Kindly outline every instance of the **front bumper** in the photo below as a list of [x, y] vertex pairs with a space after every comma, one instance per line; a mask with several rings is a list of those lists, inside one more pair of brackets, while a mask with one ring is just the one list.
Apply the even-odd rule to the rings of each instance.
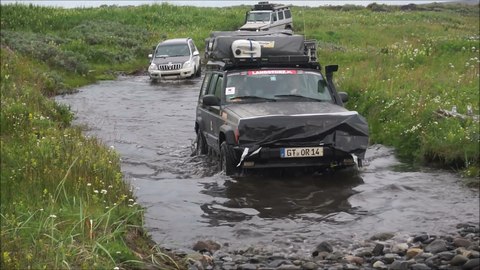
[[151, 70], [147, 71], [149, 72], [150, 79], [155, 79], [159, 80], [164, 79], [183, 79], [188, 78], [193, 76], [195, 71], [193, 65], [192, 67], [179, 69], [175, 70]]
[[268, 147], [262, 147], [254, 151], [247, 150], [248, 154], [244, 155], [245, 149], [247, 148], [240, 146], [234, 146], [234, 150], [238, 161], [239, 161], [240, 167], [247, 169], [276, 168], [292, 168], [307, 167], [320, 169], [331, 168], [344, 168], [353, 166], [357, 164], [356, 156], [327, 146], [323, 146], [323, 156], [319, 157], [282, 158], [280, 154], [280, 147], [276, 147], [272, 148]]

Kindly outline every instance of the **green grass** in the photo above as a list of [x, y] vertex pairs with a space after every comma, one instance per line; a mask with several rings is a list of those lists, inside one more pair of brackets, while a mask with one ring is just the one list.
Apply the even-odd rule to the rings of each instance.
[[[17, 55], [12, 50], [1, 48], [1, 132], [1, 161], [0, 165], [1, 197], [1, 234], [2, 256], [0, 261], [2, 269], [44, 269], [95, 268], [132, 267], [143, 264], [137, 254], [153, 254], [150, 250], [153, 246], [147, 242], [148, 237], [142, 237], [144, 248], [134, 253], [131, 245], [139, 246], [140, 241], [128, 241], [128, 235], [133, 239], [137, 235], [142, 235], [143, 223], [143, 209], [136, 203], [129, 186], [123, 179], [120, 169], [119, 157], [114, 150], [106, 147], [94, 138], [86, 138], [78, 127], [70, 127], [72, 114], [67, 107], [56, 104], [53, 100], [46, 98], [39, 89], [44, 89], [48, 83], [43, 74], [38, 74], [30, 68], [32, 64], [29, 58]], [[166, 264], [166, 269], [176, 269]]]
[[[1, 5], [1, 65], [0, 74], [1, 98], [0, 133], [1, 155], [1, 269], [25, 269], [145, 267], [145, 258], [158, 264], [161, 269], [185, 268], [183, 261], [176, 263], [154, 246], [143, 232], [143, 209], [137, 205], [128, 184], [124, 182], [120, 170], [119, 158], [115, 151], [93, 138], [86, 138], [79, 128], [71, 127], [72, 114], [67, 107], [56, 104], [50, 97], [102, 79], [113, 79], [119, 72], [128, 73], [147, 68], [147, 54], [161, 39], [190, 36], [202, 51], [210, 31], [233, 30], [240, 26], [249, 7], [219, 8], [180, 7], [164, 4], [148, 6], [64, 9], [21, 5]], [[322, 65], [339, 64], [340, 69], [335, 78], [340, 90], [348, 92], [351, 98], [346, 106], [368, 117], [371, 133], [371, 142], [394, 146], [403, 161], [418, 164], [439, 163], [467, 176], [469, 184], [478, 186], [479, 170], [479, 125], [476, 121], [440, 118], [434, 113], [439, 109], [450, 109], [455, 105], [463, 115], [470, 105], [475, 114], [479, 113], [479, 6], [445, 5], [433, 4], [425, 6], [415, 6], [416, 11], [403, 11], [397, 7], [371, 5], [367, 8], [352, 6], [317, 8], [293, 7], [294, 30], [319, 41], [319, 58]]]

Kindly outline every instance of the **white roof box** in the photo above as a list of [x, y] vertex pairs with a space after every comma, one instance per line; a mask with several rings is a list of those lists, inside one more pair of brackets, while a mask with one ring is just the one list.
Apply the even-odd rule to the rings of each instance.
[[231, 48], [233, 53], [234, 58], [260, 58], [261, 56], [261, 45], [259, 42], [251, 40], [247, 40], [239, 39], [241, 40], [236, 40], [232, 42]]

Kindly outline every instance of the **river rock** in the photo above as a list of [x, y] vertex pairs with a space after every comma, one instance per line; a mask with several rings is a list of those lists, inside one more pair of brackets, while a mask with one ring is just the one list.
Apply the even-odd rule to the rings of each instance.
[[425, 251], [428, 252], [430, 252], [434, 254], [447, 250], [447, 244], [445, 240], [440, 239], [436, 239], [425, 247]]
[[331, 253], [325, 252], [318, 252], [314, 251], [312, 255], [315, 259], [316, 260], [324, 260], [330, 257], [331, 257]]
[[392, 253], [388, 253], [384, 255], [383, 260], [385, 263], [390, 264], [394, 262], [396, 260], [401, 258], [398, 254]]
[[412, 270], [431, 270], [431, 268], [425, 264], [421, 263], [418, 263], [411, 265], [410, 268]]
[[474, 258], [476, 259], [471, 259], [466, 262], [462, 267], [462, 269], [467, 270], [479, 269], [480, 267], [480, 258]]
[[283, 259], [277, 259], [275, 260], [274, 260], [269, 263], [268, 262], [268, 266], [276, 268], [283, 265], [287, 264], [291, 264], [290, 261]]
[[384, 249], [384, 245], [378, 243], [378, 245], [377, 243], [372, 251], [372, 255], [375, 256], [379, 256], [383, 254]]
[[333, 248], [329, 242], [324, 241], [317, 245], [317, 247], [315, 249], [316, 252], [326, 252], [330, 253], [333, 252]]
[[276, 270], [300, 270], [302, 269], [301, 266], [297, 266], [292, 264], [288, 265], [281, 265], [281, 266], [276, 268]]
[[406, 251], [406, 255], [407, 259], [410, 259], [415, 257], [423, 253], [423, 250], [420, 248], [411, 248]]
[[371, 240], [376, 241], [374, 240], [385, 241], [392, 238], [394, 235], [393, 233], [387, 232], [380, 232], [382, 233], [378, 233], [372, 236], [370, 239]]
[[364, 263], [364, 259], [360, 257], [350, 255], [346, 255], [348, 256], [345, 256], [345, 260], [350, 263], [358, 265], [362, 265]]
[[242, 264], [238, 266], [238, 270], [256, 270], [258, 269], [258, 265], [249, 263], [245, 264]]
[[389, 269], [392, 270], [408, 270], [410, 265], [411, 264], [407, 261], [404, 261], [396, 260], [390, 265]]
[[348, 270], [357, 270], [360, 268], [355, 265], [351, 264], [346, 264], [343, 268], [343, 269]]
[[197, 241], [197, 243], [195, 243], [192, 249], [195, 251], [201, 252], [205, 252], [207, 251], [213, 254], [213, 253], [221, 248], [221, 245], [218, 243], [211, 240], [206, 240], [204, 241]]
[[308, 270], [314, 270], [318, 269], [318, 265], [316, 263], [312, 262], [307, 262], [303, 264], [302, 267], [303, 269]]
[[372, 268], [379, 269], [387, 269], [388, 267], [386, 266], [384, 262], [380, 261], [376, 261], [372, 266], [374, 267]]
[[418, 235], [413, 238], [413, 242], [419, 242], [423, 243], [429, 239], [430, 239], [430, 236], [427, 234], [420, 234], [422, 235]]
[[453, 252], [448, 251], [444, 251], [444, 252], [437, 253], [436, 256], [442, 260], [446, 261], [450, 261], [455, 255], [455, 253]]
[[408, 248], [408, 244], [404, 243], [397, 243], [399, 244], [395, 244], [391, 249], [391, 252], [396, 253], [400, 255], [404, 255]]
[[456, 255], [455, 258], [454, 256], [450, 262], [451, 265], [454, 266], [460, 266], [465, 264], [468, 260], [468, 258], [462, 255]]
[[453, 245], [456, 247], [466, 247], [466, 248], [470, 247], [472, 243], [468, 239], [462, 238], [455, 238], [453, 241]]

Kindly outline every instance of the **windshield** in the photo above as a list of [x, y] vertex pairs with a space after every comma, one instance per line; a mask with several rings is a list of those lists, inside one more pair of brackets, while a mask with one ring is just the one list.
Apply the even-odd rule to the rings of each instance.
[[332, 97], [326, 82], [320, 73], [311, 71], [295, 70], [277, 70], [253, 70], [238, 72], [233, 72], [227, 75], [225, 94], [226, 102], [248, 102], [271, 101], [320, 101], [333, 102]]
[[269, 22], [270, 20], [270, 16], [271, 12], [249, 12], [247, 18], [247, 22]]
[[187, 44], [175, 44], [173, 45], [162, 45], [158, 46], [156, 50], [155, 57], [164, 57], [171, 56], [169, 57], [178, 56], [188, 56], [190, 55], [190, 51]]

